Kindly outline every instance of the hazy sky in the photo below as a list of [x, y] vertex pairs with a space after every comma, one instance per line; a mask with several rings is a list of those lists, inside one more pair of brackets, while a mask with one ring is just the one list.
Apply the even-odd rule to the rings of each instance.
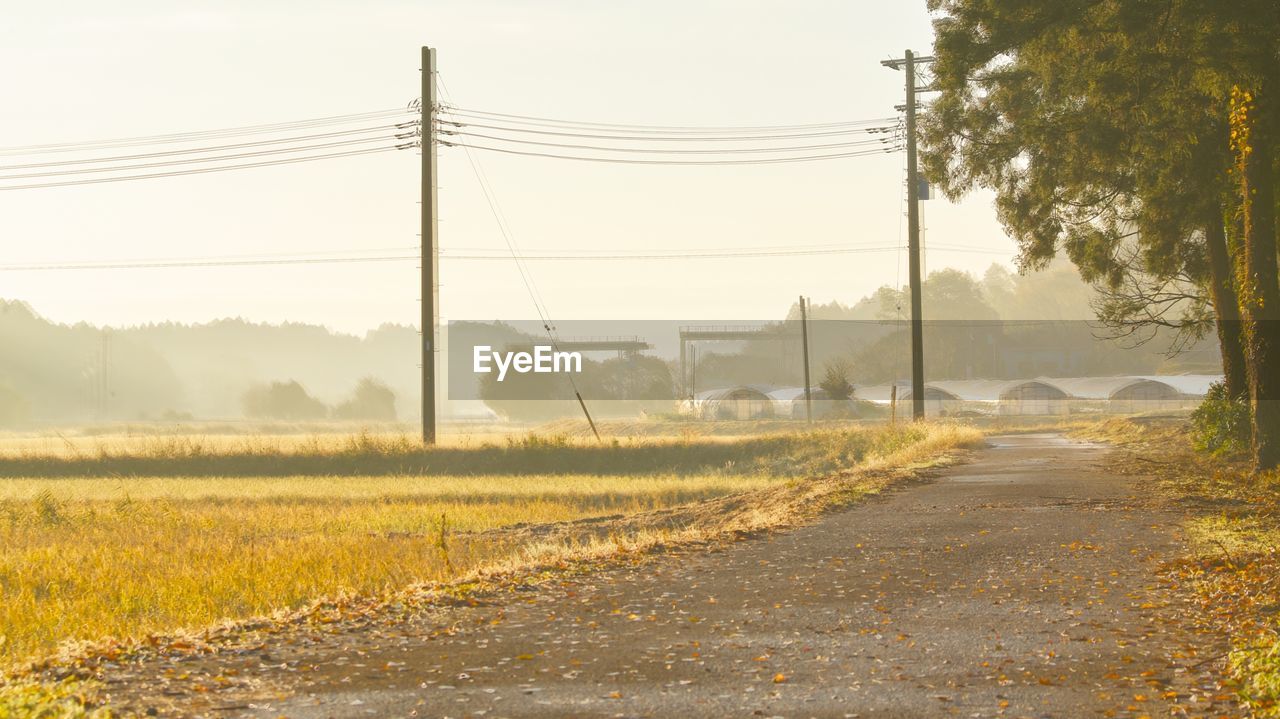
[[[437, 46], [440, 71], [455, 104], [484, 110], [589, 121], [670, 125], [789, 125], [885, 117], [902, 101], [902, 75], [878, 64], [909, 46], [927, 52], [932, 38], [924, 2], [693, 0], [667, 1], [495, 0], [171, 2], [7, 2], [0, 34], [1, 147], [158, 134], [278, 122], [399, 107], [418, 95], [420, 45]], [[397, 153], [197, 176], [63, 188], [0, 192], [1, 267], [33, 263], [314, 253], [414, 246], [417, 242], [417, 155]], [[796, 165], [733, 167], [652, 167], [582, 163], [487, 154], [478, 154], [522, 252], [651, 250], [831, 245], [896, 245], [904, 236], [901, 153]], [[410, 263], [20, 272], [0, 270], [0, 298], [25, 300], [54, 321], [123, 324], [236, 316], [269, 321], [307, 321], [357, 333], [385, 322], [417, 323], [417, 265]], [[537, 261], [527, 265], [553, 317], [726, 320], [779, 318], [798, 294], [850, 303], [882, 284], [906, 280], [902, 252], [672, 261]], [[445, 260], [440, 272], [443, 319], [525, 319], [535, 314], [512, 261]], [[939, 199], [925, 203], [926, 241], [988, 248], [990, 253], [929, 249], [927, 268], [956, 267], [980, 274], [992, 261], [1010, 261], [1013, 246], [994, 218], [990, 195], [977, 195], [956, 206]], [[505, 247], [469, 164], [456, 148], [440, 150], [441, 245], [464, 250]]]

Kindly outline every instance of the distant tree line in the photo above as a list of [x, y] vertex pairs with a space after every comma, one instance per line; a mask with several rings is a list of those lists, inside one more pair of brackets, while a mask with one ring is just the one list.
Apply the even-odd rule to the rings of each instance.
[[273, 382], [254, 386], [245, 392], [242, 398], [244, 415], [251, 418], [298, 421], [327, 419], [391, 421], [396, 420], [395, 394], [390, 388], [373, 378], [366, 377], [360, 380], [351, 397], [332, 408], [312, 397], [298, 381]]
[[[1098, 292], [1064, 259], [1029, 274], [1015, 274], [1000, 264], [993, 264], [980, 279], [954, 268], [932, 272], [923, 283], [922, 304], [928, 327], [924, 358], [930, 379], [1014, 379], [1048, 375], [1094, 375], [1217, 372], [1221, 364], [1215, 344], [1189, 337], [1179, 343], [1179, 328], [1153, 327], [1143, 337], [1114, 342], [1101, 341], [1106, 329], [1095, 320]], [[829, 363], [837, 363], [853, 385], [883, 384], [908, 378], [910, 365], [910, 339], [905, 320], [911, 316], [908, 290], [885, 285], [851, 306], [835, 302], [810, 306], [810, 365], [815, 382]], [[694, 390], [736, 384], [798, 386], [802, 380], [798, 305], [792, 307], [786, 321], [768, 326], [764, 338], [721, 349], [711, 342], [700, 345]]]
[[77, 423], [119, 420], [158, 420], [223, 419], [244, 416], [246, 392], [275, 378], [290, 377], [326, 407], [326, 416], [372, 419], [394, 415], [395, 407], [388, 413], [386, 394], [351, 388], [359, 377], [374, 377], [395, 400], [403, 402], [400, 413], [418, 404], [419, 335], [414, 327], [384, 325], [360, 337], [334, 332], [323, 327], [294, 323], [274, 325], [231, 319], [193, 325], [168, 323], [119, 328], [101, 328], [82, 323], [67, 325], [45, 319], [23, 302], [0, 300], [0, 427], [19, 427], [36, 423]]

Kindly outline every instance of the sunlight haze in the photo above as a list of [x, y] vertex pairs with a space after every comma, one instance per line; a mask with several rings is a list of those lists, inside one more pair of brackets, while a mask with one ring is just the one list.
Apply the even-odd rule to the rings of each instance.
[[[158, 2], [23, 4], [10, 7], [0, 34], [0, 61], [14, 69], [0, 80], [8, 110], [0, 120], [0, 147], [95, 140], [280, 122], [402, 107], [418, 95], [420, 45], [435, 46], [447, 100], [466, 108], [582, 121], [664, 125], [789, 125], [891, 117], [903, 98], [902, 75], [878, 64], [909, 46], [926, 54], [932, 34], [923, 4], [852, 2], [377, 2], [360, 3]], [[410, 255], [418, 241], [418, 171], [416, 150], [240, 171], [107, 184], [0, 192], [0, 230], [7, 240], [0, 266], [306, 254], [390, 249]], [[832, 245], [881, 247], [905, 244], [901, 152], [800, 164], [724, 167], [613, 165], [476, 153], [521, 252], [560, 254]], [[200, 322], [223, 317], [315, 323], [358, 334], [387, 322], [418, 325], [418, 263], [412, 261], [205, 268], [0, 271], [0, 298], [25, 301], [51, 321], [122, 325], [167, 321]], [[769, 319], [782, 317], [798, 293], [851, 304], [880, 286], [906, 283], [905, 251], [690, 260], [530, 260], [532, 278], [553, 318]], [[440, 156], [441, 319], [527, 319], [535, 311], [467, 159], [458, 148], [441, 147]], [[980, 275], [993, 261], [1010, 262], [1014, 249], [995, 219], [989, 194], [978, 194], [955, 206], [940, 198], [923, 204], [927, 271], [953, 266]], [[496, 260], [448, 259], [449, 250], [496, 255]], [[933, 243], [967, 246], [967, 250], [928, 248]]]

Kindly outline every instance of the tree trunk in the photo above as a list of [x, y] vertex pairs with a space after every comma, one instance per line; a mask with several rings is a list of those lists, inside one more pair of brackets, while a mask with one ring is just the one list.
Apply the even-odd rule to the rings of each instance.
[[1241, 315], [1221, 208], [1215, 205], [1208, 214], [1204, 231], [1210, 266], [1211, 299], [1214, 307], [1227, 397], [1233, 400], [1245, 400], [1248, 395], [1248, 384], [1244, 351], [1241, 334]]
[[1275, 207], [1275, 181], [1272, 164], [1277, 132], [1277, 111], [1280, 107], [1272, 93], [1271, 83], [1263, 82], [1242, 104], [1248, 111], [1238, 124], [1243, 132], [1238, 141], [1243, 226], [1242, 273], [1239, 286], [1249, 373], [1253, 437], [1252, 446], [1255, 471], [1274, 469], [1280, 465], [1280, 276], [1277, 271], [1277, 245]]

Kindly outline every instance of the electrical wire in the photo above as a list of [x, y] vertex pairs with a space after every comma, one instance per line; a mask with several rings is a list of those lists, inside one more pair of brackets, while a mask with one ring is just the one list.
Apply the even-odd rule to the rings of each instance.
[[107, 162], [127, 161], [160, 157], [166, 157], [263, 146], [361, 134], [373, 132], [403, 129], [403, 124], [391, 124], [330, 132], [230, 144], [125, 155], [121, 155], [49, 162], [0, 166], [0, 171], [69, 166]]
[[[501, 210], [491, 186], [479, 160], [475, 158], [469, 148], [464, 148], [464, 153], [471, 167], [510, 254], [516, 265], [518, 272], [537, 313], [543, 324], [549, 338], [554, 342], [554, 326], [551, 321], [549, 311], [541, 294], [537, 289], [531, 274], [522, 260], [505, 215]], [[437, 73], [437, 79], [442, 93], [447, 98], [450, 94], [442, 77]]]
[[363, 155], [406, 149], [405, 145], [369, 148], [317, 155], [277, 159], [250, 163], [242, 163], [222, 166], [189, 168], [181, 170], [114, 177], [104, 177], [31, 184], [0, 186], [0, 191], [22, 190], [107, 183], [211, 173], [233, 170], [289, 164]]
[[416, 255], [397, 256], [343, 257], [315, 258], [250, 259], [240, 260], [205, 260], [144, 262], [41, 264], [0, 266], [0, 271], [103, 270], [135, 269], [186, 268], [264, 266], [352, 263], [403, 261], [421, 259]]
[[524, 156], [606, 163], [656, 165], [759, 165], [819, 161], [890, 153], [902, 149], [897, 146], [867, 151], [778, 158], [762, 158], [746, 160], [655, 160], [572, 156], [549, 153], [532, 152], [440, 140], [440, 144], [446, 147], [459, 147]]
[[[587, 255], [583, 254], [525, 254], [523, 259], [530, 260], [586, 261], [605, 260], [664, 260], [687, 259], [714, 259], [858, 254], [897, 251], [898, 245], [795, 249], [774, 251], [758, 250], [738, 250], [655, 253], [624, 253]], [[1005, 254], [1007, 251], [965, 246], [947, 246], [934, 249], [957, 252], [971, 252], [985, 254]], [[443, 259], [458, 260], [490, 260], [507, 258], [497, 255], [456, 255], [442, 254]]]
[[453, 116], [505, 118], [509, 119], [511, 124], [520, 124], [536, 126], [556, 126], [624, 129], [639, 132], [669, 133], [673, 134], [714, 132], [719, 133], [740, 133], [749, 134], [763, 132], [811, 130], [881, 124], [894, 121], [896, 117], [875, 118], [862, 120], [790, 125], [762, 126], [673, 126], [577, 121], [482, 111], [445, 106], [443, 109]]
[[49, 177], [60, 177], [84, 174], [114, 172], [124, 172], [137, 170], [243, 159], [311, 151], [379, 142], [395, 141], [396, 136], [379, 136], [377, 137], [350, 139], [309, 145], [202, 157], [198, 157], [125, 165], [56, 170], [56, 171], [0, 175], [0, 181]]
[[28, 155], [147, 145], [180, 143], [247, 135], [279, 133], [335, 125], [348, 124], [411, 114], [412, 110], [405, 108], [393, 109], [269, 124], [244, 126], [211, 130], [89, 141], [0, 147], [0, 155]]
[[[764, 135], [747, 137], [719, 136], [689, 136], [647, 137], [619, 134], [597, 134], [578, 132], [565, 132], [533, 129], [496, 125], [442, 121], [441, 125], [451, 125], [460, 129], [473, 128], [528, 134], [576, 138], [581, 139], [603, 139], [624, 141], [661, 142], [743, 142], [761, 140], [805, 139], [862, 134], [868, 134], [868, 129], [858, 129]], [[442, 130], [439, 134], [454, 134], [454, 131]]]
[[[408, 252], [420, 249], [415, 247], [396, 247], [340, 251], [345, 253], [360, 252], [392, 252], [396, 253], [367, 256], [311, 256], [337, 254], [335, 250], [311, 253], [224, 256], [218, 257], [144, 259], [67, 263], [46, 262], [0, 266], [1, 272], [68, 270], [96, 270], [270, 266], [412, 261], [421, 260], [420, 254]], [[550, 252], [520, 255], [522, 261], [581, 261], [684, 260], [793, 257], [802, 256], [881, 253], [899, 250], [897, 245], [792, 248], [782, 250], [738, 249], [706, 250], [660, 253], [620, 253], [591, 255]], [[475, 254], [476, 249], [441, 248], [441, 258], [445, 260], [470, 260], [489, 261], [510, 259], [509, 255]], [[998, 254], [1006, 251], [973, 247], [946, 247], [938, 249]]]
[[562, 148], [631, 153], [678, 154], [729, 154], [804, 151], [857, 147], [885, 144], [885, 138], [880, 138], [842, 143], [831, 143], [815, 145], [742, 148], [714, 148], [708, 149], [611, 147], [607, 146], [554, 143], [516, 139], [490, 135], [459, 132], [450, 134], [458, 137], [475, 138], [527, 145]]

